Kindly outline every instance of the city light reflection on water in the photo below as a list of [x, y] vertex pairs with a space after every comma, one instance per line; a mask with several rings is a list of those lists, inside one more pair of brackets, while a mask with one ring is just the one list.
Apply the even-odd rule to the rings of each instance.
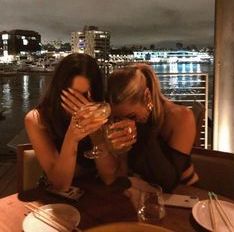
[[212, 67], [212, 65], [203, 64], [195, 63], [172, 63], [168, 64], [156, 64], [152, 65], [154, 69], [155, 69], [157, 73], [195, 73], [208, 72], [207, 67], [210, 66], [209, 68], [208, 68], [210, 72], [210, 67]]
[[10, 84], [8, 83], [4, 84], [3, 85], [2, 94], [3, 94], [1, 103], [1, 107], [5, 106], [6, 110], [10, 113], [11, 113], [11, 107], [12, 103], [13, 99], [12, 101], [11, 91]]
[[[38, 103], [39, 98], [44, 92], [48, 83], [52, 76], [43, 74], [33, 73], [29, 74], [19, 74], [15, 76], [0, 76], [0, 111], [4, 110], [5, 120], [0, 121], [0, 155], [8, 152], [7, 143], [15, 137], [24, 127], [23, 119], [25, 114]], [[162, 65], [157, 64], [153, 66], [157, 73], [167, 73], [171, 72], [184, 74], [185, 73], [197, 73], [201, 72], [208, 73], [210, 81], [209, 84], [212, 85], [212, 73], [213, 69], [212, 65], [202, 64], [160, 64]], [[175, 92], [183, 91], [184, 86], [188, 87], [194, 85], [194, 81], [198, 77], [180, 75], [174, 76], [169, 79], [169, 83], [160, 83], [162, 88], [168, 88], [168, 84], [170, 89], [168, 91], [173, 88]]]
[[23, 111], [27, 111], [27, 110], [29, 106], [29, 88], [28, 90], [29, 84], [29, 75], [23, 75], [23, 89], [22, 93], [23, 101], [24, 104], [22, 105], [23, 109]]

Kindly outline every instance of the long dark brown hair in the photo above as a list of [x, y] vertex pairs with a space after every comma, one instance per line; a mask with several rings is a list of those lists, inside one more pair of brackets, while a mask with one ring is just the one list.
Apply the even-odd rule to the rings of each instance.
[[42, 125], [47, 128], [52, 138], [56, 143], [58, 148], [60, 148], [69, 123], [69, 119], [65, 112], [61, 106], [61, 96], [62, 90], [66, 89], [71, 86], [73, 78], [77, 75], [81, 75], [87, 77], [90, 82], [90, 87], [91, 96], [94, 101], [103, 101], [104, 97], [104, 83], [102, 74], [95, 59], [88, 55], [84, 54], [73, 53], [73, 54], [67, 56], [61, 60], [56, 69], [49, 85], [45, 94], [36, 108], [40, 113]]

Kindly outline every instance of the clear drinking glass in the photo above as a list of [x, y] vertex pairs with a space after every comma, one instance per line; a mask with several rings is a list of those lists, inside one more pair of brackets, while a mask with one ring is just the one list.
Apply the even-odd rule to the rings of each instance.
[[114, 148], [113, 144], [110, 138], [109, 139], [109, 135], [113, 133], [113, 132], [120, 131], [128, 130], [128, 128], [111, 128], [111, 127], [115, 122], [119, 122], [118, 121], [110, 120], [104, 127], [105, 134], [105, 138], [106, 142], [109, 152], [113, 155], [117, 155], [122, 154], [128, 152], [131, 148], [130, 146], [126, 147], [127, 146], [123, 146], [123, 148], [118, 149]]
[[[111, 109], [109, 104], [105, 102], [93, 102], [95, 103], [91, 103], [84, 105], [86, 106], [81, 107], [79, 112], [83, 113], [82, 114], [82, 117], [90, 117], [90, 115], [93, 115], [95, 117], [101, 119], [99, 120], [104, 120], [108, 118], [109, 117], [111, 113]], [[102, 128], [97, 131], [91, 134], [90, 135], [91, 139], [95, 145], [94, 145], [92, 150], [84, 152], [84, 156], [87, 158], [92, 159], [98, 158], [102, 156], [103, 152], [99, 146], [99, 145], [103, 143], [104, 139], [102, 131]]]
[[158, 224], [165, 215], [165, 210], [163, 196], [161, 187], [159, 185], [155, 185], [144, 191], [141, 191], [140, 196], [138, 207], [138, 220], [141, 222], [151, 224]]

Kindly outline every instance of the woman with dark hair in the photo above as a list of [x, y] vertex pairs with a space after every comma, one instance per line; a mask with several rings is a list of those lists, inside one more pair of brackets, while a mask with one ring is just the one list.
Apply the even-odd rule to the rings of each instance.
[[37, 107], [28, 112], [25, 118], [25, 125], [28, 135], [40, 164], [48, 179], [56, 189], [67, 189], [71, 184], [76, 170], [79, 174], [83, 170], [93, 169], [94, 163], [90, 160], [84, 159], [83, 152], [91, 148], [90, 140], [87, 136], [100, 128], [106, 121], [106, 119], [100, 118], [89, 117], [77, 120], [79, 112], [79, 108], [90, 101], [97, 101], [99, 102], [104, 100], [104, 93], [103, 78], [100, 70], [95, 60], [91, 57], [87, 55], [74, 53], [64, 58], [58, 65], [55, 71], [52, 79], [44, 96]]
[[[190, 153], [195, 139], [196, 129], [194, 116], [191, 110], [184, 106], [178, 105], [166, 98], [161, 92], [159, 80], [151, 66], [144, 64], [139, 64], [130, 66], [114, 71], [109, 78], [108, 87], [108, 96], [111, 104], [112, 114], [114, 117], [131, 119], [137, 121], [137, 141], [127, 158], [125, 164], [128, 168], [128, 171], [125, 167], [125, 176], [130, 170], [139, 175], [146, 181], [159, 184], [163, 187], [164, 191], [171, 191], [178, 183], [183, 182], [189, 185], [194, 183], [199, 179], [191, 162]], [[112, 181], [116, 178], [113, 172]], [[115, 166], [121, 167], [121, 162]], [[113, 135], [112, 139], [116, 139]]]

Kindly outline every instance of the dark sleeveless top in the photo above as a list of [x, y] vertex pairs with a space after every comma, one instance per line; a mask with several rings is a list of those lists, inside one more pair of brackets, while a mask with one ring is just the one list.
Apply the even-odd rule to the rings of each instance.
[[[161, 185], [164, 191], [169, 192], [180, 182], [180, 178], [183, 172], [189, 167], [191, 163], [191, 159], [190, 155], [184, 154], [172, 148], [165, 142], [161, 138], [156, 131], [153, 131], [149, 128], [153, 125], [147, 124], [142, 125], [137, 125], [137, 143], [133, 147], [129, 154], [128, 159], [128, 166], [132, 172], [139, 175], [148, 182], [157, 184]], [[151, 131], [147, 133], [146, 131]]]
[[89, 137], [87, 137], [80, 141], [78, 148], [77, 162], [82, 168], [89, 169], [96, 169], [95, 163], [93, 159], [89, 159], [84, 156], [84, 152], [87, 151], [91, 150], [93, 147], [91, 140]]
[[[78, 148], [77, 161], [77, 162], [82, 168], [87, 169], [95, 169], [95, 164], [94, 160], [86, 158], [84, 155], [84, 152], [87, 151], [91, 150], [93, 146], [90, 138], [88, 136], [84, 138], [79, 142]], [[63, 144], [63, 139], [59, 140], [55, 140], [55, 143], [58, 150], [59, 151], [61, 150], [62, 142]]]

